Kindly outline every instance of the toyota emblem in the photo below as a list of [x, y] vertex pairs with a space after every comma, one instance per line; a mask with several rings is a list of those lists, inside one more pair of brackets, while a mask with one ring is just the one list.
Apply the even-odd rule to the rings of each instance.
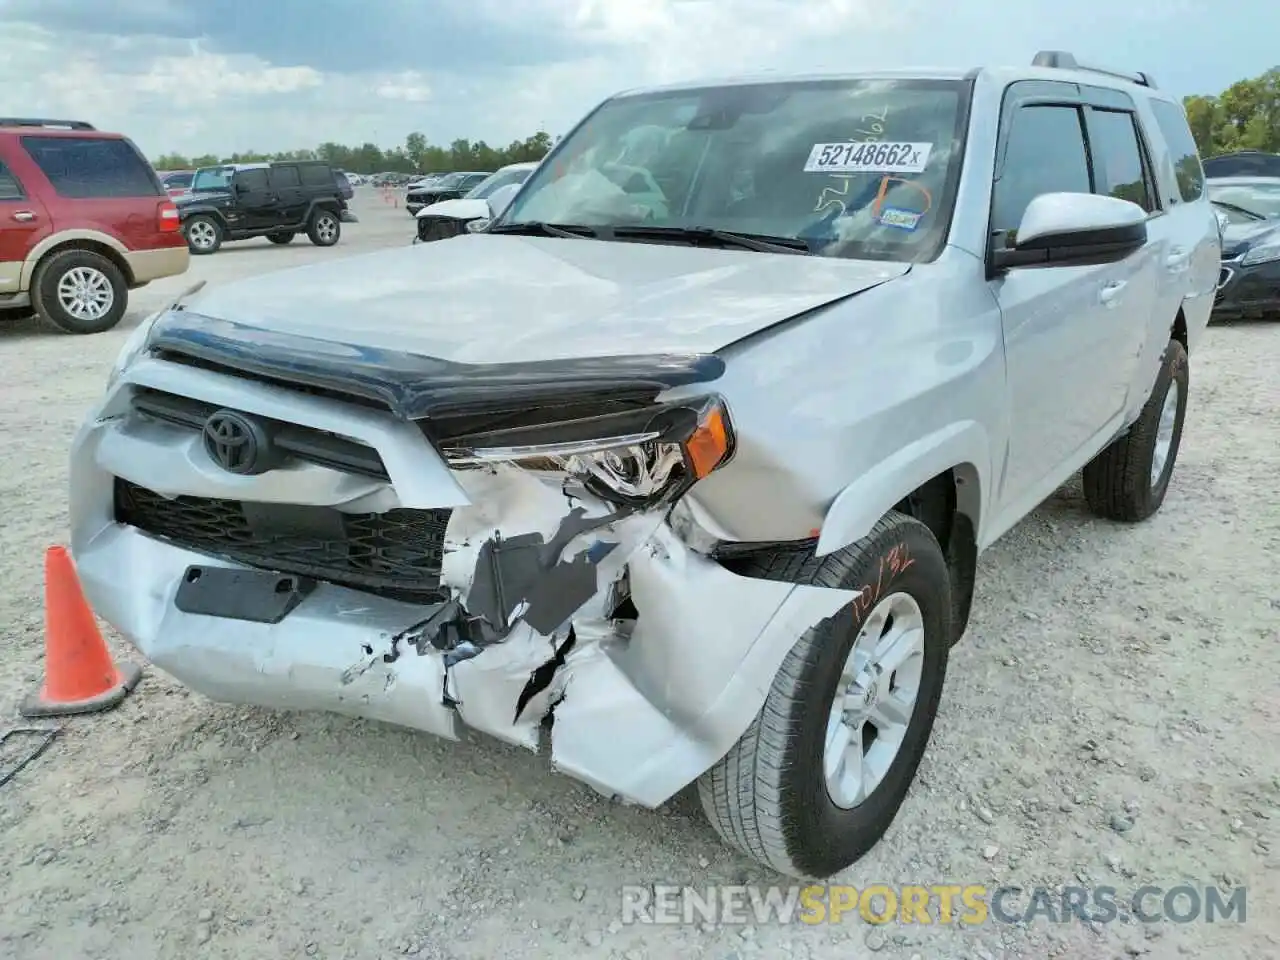
[[206, 420], [203, 429], [203, 439], [205, 450], [218, 465], [229, 472], [246, 476], [258, 472], [265, 467], [268, 440], [263, 429], [258, 423], [243, 415], [229, 410], [218, 410]]

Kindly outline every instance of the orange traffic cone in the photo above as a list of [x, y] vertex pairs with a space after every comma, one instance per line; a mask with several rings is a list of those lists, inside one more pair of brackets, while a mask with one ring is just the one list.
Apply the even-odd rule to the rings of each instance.
[[24, 717], [44, 717], [100, 712], [116, 707], [141, 680], [142, 668], [126, 661], [117, 666], [113, 661], [83, 592], [71, 558], [64, 547], [52, 546], [46, 551], [45, 564], [46, 642], [45, 681], [38, 693], [28, 697], [19, 708]]

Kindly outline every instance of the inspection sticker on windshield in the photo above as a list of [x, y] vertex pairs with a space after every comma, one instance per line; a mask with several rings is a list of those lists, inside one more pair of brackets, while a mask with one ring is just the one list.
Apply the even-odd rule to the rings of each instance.
[[918, 226], [923, 217], [922, 213], [891, 207], [885, 207], [876, 218], [876, 222], [882, 225], [913, 232]]
[[933, 144], [925, 142], [903, 142], [869, 141], [814, 144], [804, 168], [805, 172], [850, 173], [860, 172], [889, 174], [922, 172], [927, 165]]

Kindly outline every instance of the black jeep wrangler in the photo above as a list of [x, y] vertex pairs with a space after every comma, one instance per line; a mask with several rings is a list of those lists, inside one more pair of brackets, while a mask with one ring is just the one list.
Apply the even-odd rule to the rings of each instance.
[[299, 233], [306, 233], [311, 242], [319, 246], [335, 246], [341, 235], [341, 223], [357, 220], [346, 204], [352, 193], [349, 182], [324, 161], [289, 161], [268, 163], [229, 164], [200, 168], [194, 175], [189, 193], [175, 200], [189, 248], [195, 254], [212, 254], [225, 242], [265, 236], [274, 244], [287, 244]]

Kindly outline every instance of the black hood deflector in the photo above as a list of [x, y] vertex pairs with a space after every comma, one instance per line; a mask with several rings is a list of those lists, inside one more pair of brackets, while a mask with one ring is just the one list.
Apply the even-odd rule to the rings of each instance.
[[166, 360], [385, 408], [406, 421], [452, 415], [515, 410], [526, 404], [624, 398], [647, 401], [674, 387], [715, 381], [724, 374], [725, 362], [715, 354], [651, 355], [581, 358], [494, 364], [461, 363], [396, 351], [276, 332], [175, 308], [160, 318], [149, 335], [147, 352]]

